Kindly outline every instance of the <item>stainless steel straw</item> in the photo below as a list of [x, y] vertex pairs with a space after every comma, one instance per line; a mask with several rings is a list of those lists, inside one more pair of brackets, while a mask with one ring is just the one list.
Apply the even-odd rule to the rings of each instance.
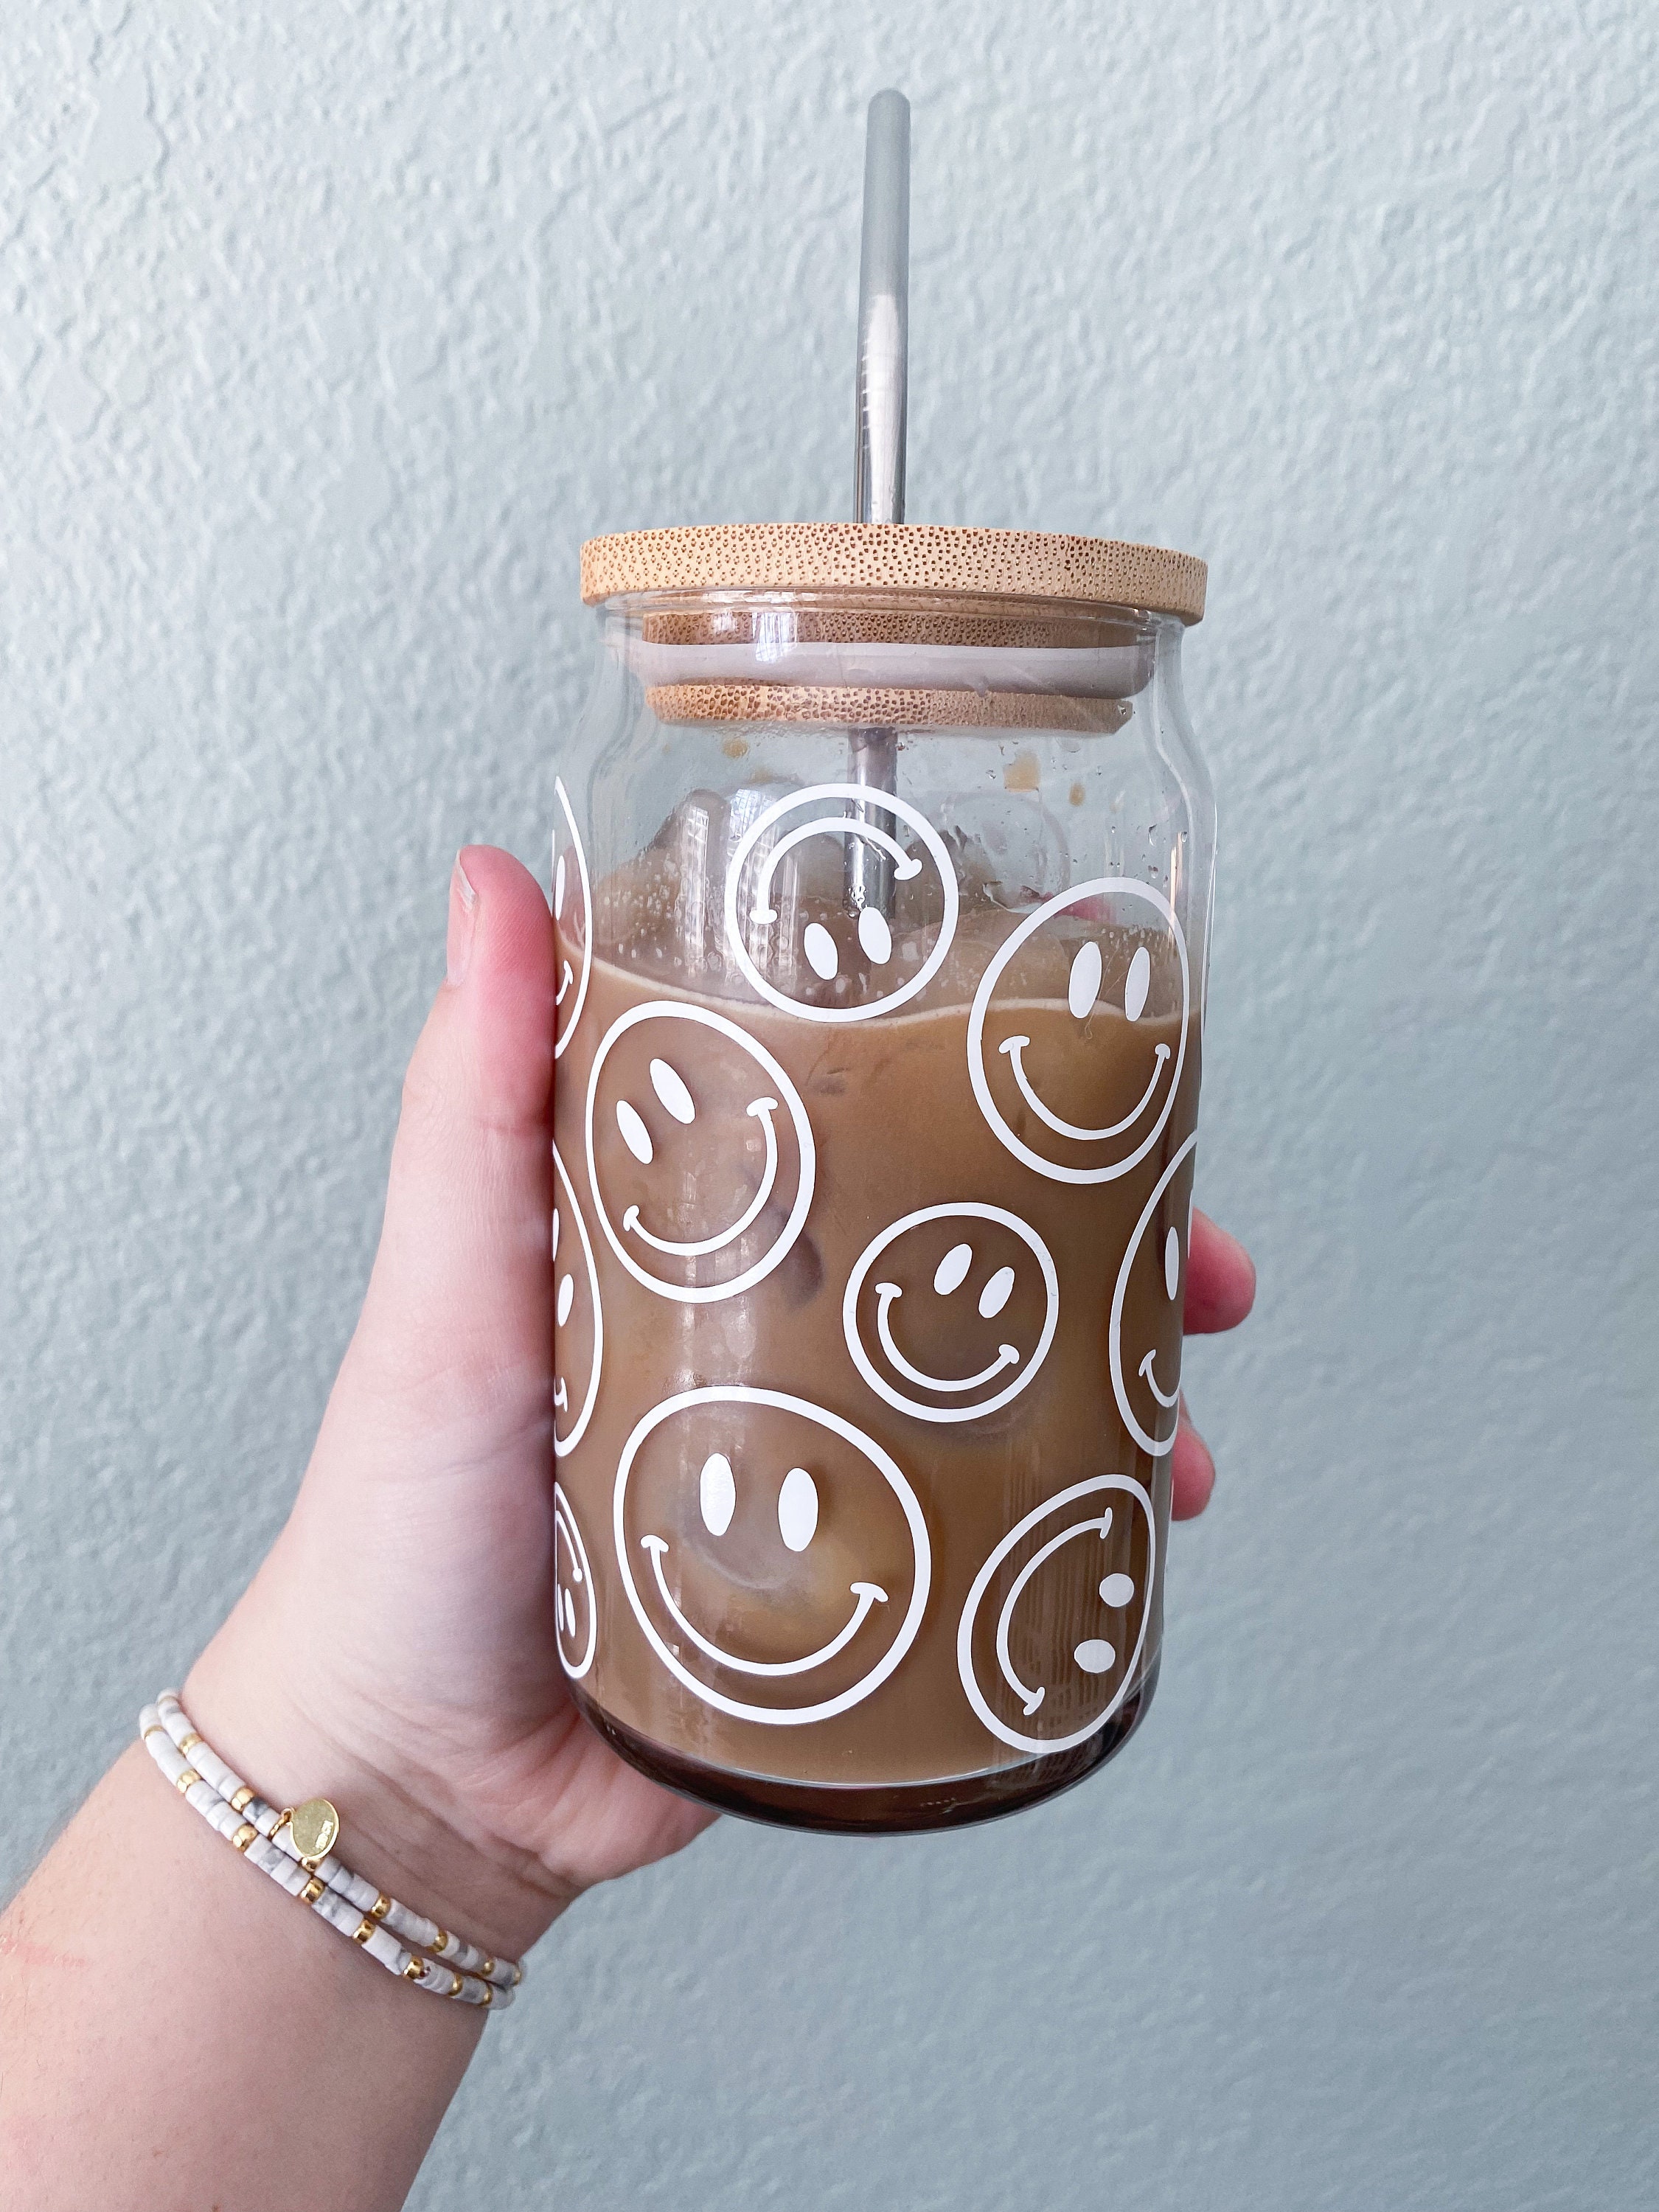
[[[860, 283], [856, 393], [854, 515], [860, 523], [899, 523], [904, 520], [907, 412], [910, 106], [901, 92], [887, 88], [873, 97], [867, 115]], [[893, 914], [893, 866], [890, 854], [875, 843], [850, 838], [847, 854], [848, 890], [855, 908], [873, 908], [890, 922]], [[897, 740], [891, 729], [864, 728], [850, 732], [850, 781], [889, 794], [896, 792]], [[876, 809], [860, 809], [860, 818], [875, 823]]]

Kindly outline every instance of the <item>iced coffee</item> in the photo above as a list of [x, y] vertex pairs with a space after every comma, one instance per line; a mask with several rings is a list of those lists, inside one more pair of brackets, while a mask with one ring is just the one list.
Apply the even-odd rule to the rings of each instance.
[[[1017, 708], [942, 707], [918, 684], [919, 715], [1006, 712], [1008, 722], [902, 726], [894, 790], [848, 776], [845, 734], [806, 699], [737, 699], [737, 715], [649, 726], [622, 806], [562, 781], [553, 873], [561, 996], [556, 1097], [556, 1578], [561, 1653], [583, 1711], [629, 1759], [680, 1789], [763, 1816], [829, 1827], [911, 1828], [986, 1816], [1061, 1787], [1111, 1755], [1145, 1714], [1156, 1676], [1200, 1079], [1206, 824], [1137, 826], [1113, 819], [1135, 708]], [[641, 823], [652, 745], [718, 771]], [[1156, 654], [1137, 634], [1115, 680], [1157, 696]], [[1121, 619], [1094, 637], [1095, 656], [1124, 653]], [[693, 641], [721, 641], [710, 614]]]

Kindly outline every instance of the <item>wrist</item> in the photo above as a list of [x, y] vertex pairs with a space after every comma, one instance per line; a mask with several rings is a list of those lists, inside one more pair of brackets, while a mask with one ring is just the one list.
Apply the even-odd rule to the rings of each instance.
[[191, 1723], [215, 1750], [268, 1802], [281, 1808], [325, 1796], [341, 1816], [337, 1856], [370, 1883], [496, 1957], [521, 1959], [574, 1894], [529, 1855], [504, 1844], [456, 1802], [433, 1768], [373, 1740], [262, 1651], [240, 1607], [193, 1666], [180, 1693]]

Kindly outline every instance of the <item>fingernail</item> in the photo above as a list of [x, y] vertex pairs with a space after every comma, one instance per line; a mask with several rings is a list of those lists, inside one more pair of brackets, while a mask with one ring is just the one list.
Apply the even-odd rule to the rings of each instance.
[[447, 982], [453, 988], [463, 982], [470, 959], [476, 918], [477, 894], [463, 867], [461, 857], [458, 853], [452, 874], [447, 938]]

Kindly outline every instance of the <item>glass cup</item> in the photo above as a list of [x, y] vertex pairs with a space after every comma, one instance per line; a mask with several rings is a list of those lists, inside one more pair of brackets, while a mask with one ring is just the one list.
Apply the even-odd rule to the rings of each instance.
[[1109, 1759], [1146, 1715], [1158, 1671], [1170, 1452], [1176, 1431], [1212, 878], [1214, 804], [1182, 702], [1180, 638], [1203, 611], [1203, 564], [1164, 550], [1007, 532], [830, 524], [639, 532], [583, 549], [584, 599], [598, 607], [599, 670], [556, 784], [556, 1586], [560, 1651], [580, 1710], [627, 1759], [673, 1788], [747, 1815], [827, 1830], [899, 1831], [959, 1824], [1036, 1802]]

